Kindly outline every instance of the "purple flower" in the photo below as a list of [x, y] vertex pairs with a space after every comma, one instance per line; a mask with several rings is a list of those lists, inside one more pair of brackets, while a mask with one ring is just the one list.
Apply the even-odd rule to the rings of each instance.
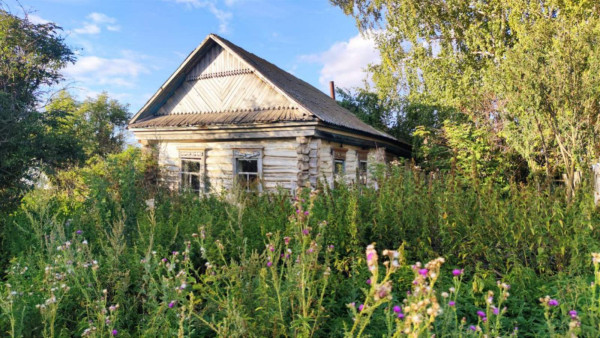
[[555, 299], [551, 299], [548, 301], [548, 305], [551, 306], [555, 306], [559, 305], [559, 302]]
[[77, 230], [76, 233], [77, 234], [79, 235], [83, 233], [83, 231], [81, 230]]
[[309, 211], [305, 211], [304, 214], [305, 215], [309, 215]]
[[329, 244], [329, 249], [332, 250], [334, 249], [334, 245], [332, 243], [330, 246]]
[[423, 276], [427, 276], [428, 272], [428, 269], [420, 269], [418, 272], [419, 274]]
[[573, 320], [574, 319], [577, 317], [578, 313], [576, 310], [571, 310], [570, 309], [569, 314]]
[[116, 336], [118, 333], [119, 332], [115, 329], [113, 329], [111, 333], [112, 333], [112, 336]]
[[493, 309], [493, 313], [494, 315], [498, 315], [499, 313], [499, 309], [497, 307], [493, 306], [492, 309]]
[[268, 261], [266, 265], [268, 266], [266, 267], [271, 267], [272, 266], [272, 262], [270, 261]]
[[371, 281], [372, 280], [368, 279], [366, 280], [366, 284], [371, 285]]
[[301, 210], [299, 209], [297, 209], [296, 212], [298, 214], [300, 214]]
[[169, 308], [173, 308], [174, 307], [176, 302], [175, 301], [171, 301], [168, 305]]
[[363, 310], [364, 306], [364, 304], [360, 304], [358, 307], [358, 312], [361, 312]]
[[308, 235], [310, 231], [308, 230], [310, 229], [306, 228], [302, 230], [302, 232], [304, 235]]
[[406, 316], [402, 313], [399, 313], [397, 317], [400, 319], [402, 319]]
[[469, 325], [469, 329], [473, 331], [476, 331], [477, 330], [476, 326], [472, 325], [470, 327]]
[[462, 269], [454, 269], [452, 272], [453, 276], [459, 276], [465, 271]]
[[449, 301], [448, 305], [451, 307], [454, 307], [455, 306], [455, 302], [453, 301]]
[[167, 262], [167, 259], [166, 258], [162, 258], [162, 262], [165, 263]]
[[482, 318], [486, 317], [486, 313], [480, 310], [478, 312], [477, 310], [477, 315]]
[[397, 305], [396, 304], [393, 308], [393, 311], [396, 313], [401, 313], [402, 311], [401, 307]]

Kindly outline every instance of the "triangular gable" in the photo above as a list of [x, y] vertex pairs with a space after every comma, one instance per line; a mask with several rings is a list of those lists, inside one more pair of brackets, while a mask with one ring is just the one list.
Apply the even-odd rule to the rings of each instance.
[[185, 79], [168, 100], [157, 110], [156, 115], [182, 114], [198, 114], [256, 110], [268, 110], [280, 107], [291, 108], [297, 108], [296, 104], [273, 89], [273, 87], [262, 80], [254, 74], [254, 70], [248, 67], [239, 57], [224, 49], [219, 45], [213, 45], [186, 75]]
[[[211, 34], [196, 48], [135, 116], [130, 120], [129, 125], [157, 116], [176, 114], [206, 114], [257, 111], [296, 111], [291, 115], [293, 120], [299, 120], [314, 119], [314, 115], [309, 112], [278, 88], [267, 80], [249, 64], [215, 36]], [[291, 116], [287, 113], [278, 116]]]

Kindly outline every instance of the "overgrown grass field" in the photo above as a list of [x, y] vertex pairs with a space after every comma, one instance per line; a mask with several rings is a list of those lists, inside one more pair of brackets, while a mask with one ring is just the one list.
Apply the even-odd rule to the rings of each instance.
[[59, 337], [82, 336], [106, 337], [175, 336], [279, 337], [284, 336], [484, 336], [600, 336], [599, 256], [592, 254], [600, 251], [599, 217], [584, 179], [580, 194], [568, 202], [563, 188], [541, 182], [501, 185], [462, 180], [450, 174], [427, 175], [405, 163], [375, 169], [379, 189], [341, 185], [333, 190], [323, 185], [316, 191], [305, 191], [292, 198], [287, 191], [259, 195], [236, 193], [198, 197], [170, 192], [154, 185], [155, 165], [134, 149], [93, 162], [86, 168], [60, 173], [52, 189], [30, 191], [17, 211], [3, 217], [2, 252], [0, 287], [0, 331], [2, 335]]

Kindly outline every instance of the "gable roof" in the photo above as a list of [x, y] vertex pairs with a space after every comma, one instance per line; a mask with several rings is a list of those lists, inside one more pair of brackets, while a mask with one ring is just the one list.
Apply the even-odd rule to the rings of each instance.
[[[402, 143], [390, 135], [376, 129], [360, 120], [350, 111], [342, 107], [333, 99], [313, 86], [265, 60], [214, 34], [210, 34], [188, 57], [182, 64], [135, 116], [130, 120], [129, 128], [203, 125], [212, 124], [229, 124], [263, 122], [296, 121], [318, 120], [331, 125]], [[215, 43], [242, 59], [250, 68], [257, 75], [310, 114], [303, 113], [296, 107], [278, 107], [268, 110], [252, 110], [248, 111], [216, 112], [212, 114], [190, 114], [158, 116], [157, 111], [173, 94], [176, 89], [185, 81], [186, 75], [202, 57]]]

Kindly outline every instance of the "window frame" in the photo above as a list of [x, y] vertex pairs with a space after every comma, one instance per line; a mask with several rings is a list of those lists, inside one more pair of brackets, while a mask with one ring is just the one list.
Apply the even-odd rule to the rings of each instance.
[[[206, 149], [195, 149], [193, 150], [179, 150], [179, 186], [181, 191], [191, 191], [198, 194], [199, 196], [208, 192], [209, 184], [206, 173]], [[196, 172], [186, 171], [185, 162], [189, 162], [198, 163], [200, 169]], [[192, 189], [192, 176], [198, 177], [199, 186], [198, 190]], [[189, 182], [184, 182], [184, 176], [189, 176]]]
[[[344, 178], [346, 174], [346, 154], [348, 150], [349, 149], [341, 148], [332, 148], [332, 152], [333, 162], [332, 160], [333, 166], [332, 171], [334, 179], [339, 178]], [[338, 164], [341, 164], [342, 172], [336, 172], [338, 167]]]
[[[239, 178], [242, 174], [246, 176], [246, 185], [244, 190], [248, 192], [254, 191], [253, 190], [248, 182], [251, 182], [250, 177], [252, 175], [256, 175], [257, 183], [256, 187], [258, 192], [263, 192], [263, 186], [262, 182], [263, 176], [263, 147], [245, 147], [243, 148], [234, 148], [233, 151], [232, 161], [233, 167], [233, 183], [236, 184], [240, 181]], [[240, 171], [239, 164], [240, 159], [242, 161], [256, 161], [256, 172], [246, 171]]]
[[[357, 179], [358, 183], [363, 185], [367, 185], [368, 181], [368, 150], [360, 150], [362, 151], [357, 151], [357, 163], [358, 161], [357, 170]], [[364, 170], [363, 167], [363, 163], [364, 165]]]

